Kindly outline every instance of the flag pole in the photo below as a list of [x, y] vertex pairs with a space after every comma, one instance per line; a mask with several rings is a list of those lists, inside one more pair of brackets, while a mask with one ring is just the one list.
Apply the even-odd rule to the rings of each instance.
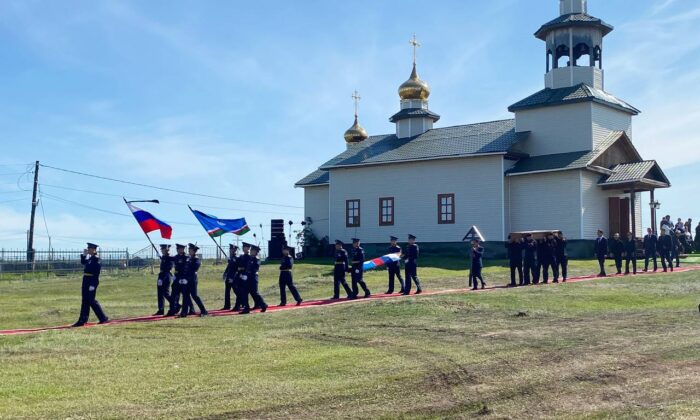
[[[226, 257], [227, 260], [229, 257], [228, 255], [215, 239], [215, 238], [208, 234], [208, 235], [212, 240], [225, 257]], [[188, 207], [194, 215], [194, 210], [192, 209], [190, 205], [188, 205]]]
[[[155, 252], [158, 257], [161, 258], [160, 252], [159, 251], [152, 241], [149, 235], [145, 232], [144, 233]], [[123, 200], [128, 207], [129, 203], [123, 196]]]

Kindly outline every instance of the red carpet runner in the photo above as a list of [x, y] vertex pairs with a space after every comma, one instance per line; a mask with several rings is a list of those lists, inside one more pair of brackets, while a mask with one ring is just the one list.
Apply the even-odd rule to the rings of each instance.
[[[297, 310], [306, 308], [335, 305], [357, 303], [374, 300], [385, 299], [397, 299], [404, 298], [404, 296], [397, 294], [388, 295], [384, 294], [378, 294], [366, 299], [349, 300], [345, 299], [335, 300], [320, 300], [304, 302], [299, 306], [292, 305], [283, 307], [277, 306], [270, 306], [267, 311], [271, 312]], [[420, 296], [429, 296], [459, 293], [476, 293], [493, 291], [505, 289], [510, 289], [506, 286], [489, 286], [484, 289], [480, 289], [476, 291], [469, 289], [452, 289], [423, 292]], [[137, 317], [111, 320], [107, 323], [102, 325], [117, 325], [144, 322], [152, 322], [176, 319], [174, 317], [152, 316]], [[73, 328], [69, 325], [26, 329], [0, 330], [0, 336], [5, 335], [15, 335], [35, 333], [56, 330], [63, 330]], [[595, 276], [572, 277], [566, 281], [569, 283], [625, 277], [629, 276], [616, 275], [603, 278]], [[640, 273], [637, 275], [650, 275], [654, 274], [658, 275], [689, 272], [700, 270], [700, 266], [686, 266], [677, 269], [672, 273], [656, 272]], [[230, 316], [238, 316], [241, 314], [234, 312], [217, 310], [209, 313], [211, 317]], [[82, 328], [93, 327], [99, 325], [96, 323], [88, 323]], [[558, 285], [567, 283], [562, 283], [555, 284], [550, 282], [548, 285]], [[540, 282], [539, 286], [544, 285]]]

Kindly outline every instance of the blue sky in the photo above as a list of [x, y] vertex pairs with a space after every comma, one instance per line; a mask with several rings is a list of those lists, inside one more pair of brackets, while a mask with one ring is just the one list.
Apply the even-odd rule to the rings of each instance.
[[[540, 25], [558, 15], [558, 0], [426, 1], [262, 1], [82, 1], [60, 2], [7, 0], [0, 3], [0, 131], [3, 148], [0, 165], [0, 244], [5, 248], [24, 247], [30, 204], [27, 177], [19, 179], [25, 164], [37, 160], [48, 165], [207, 194], [301, 207], [304, 194], [292, 184], [345, 147], [341, 134], [352, 124], [352, 90], [360, 90], [360, 120], [371, 135], [393, 132], [388, 118], [399, 109], [397, 87], [409, 76], [411, 60], [410, 38], [414, 31], [423, 45], [418, 56], [420, 75], [432, 85], [431, 109], [443, 116], [438, 127], [507, 118], [507, 106], [543, 87], [544, 45], [531, 35]], [[633, 139], [645, 159], [658, 159], [675, 188], [658, 194], [664, 213], [699, 219], [696, 191], [700, 165], [700, 148], [695, 145], [700, 129], [700, 2], [669, 0], [589, 0], [589, 12], [616, 26], [605, 42], [606, 89], [644, 111], [634, 122]], [[79, 248], [88, 238], [108, 247], [143, 248], [145, 240], [135, 223], [127, 217], [78, 206], [65, 200], [119, 213], [128, 211], [118, 195], [134, 198], [157, 198], [170, 202], [146, 208], [174, 224], [176, 241], [208, 241], [183, 204], [190, 203], [221, 217], [246, 217], [252, 226], [267, 225], [272, 217], [301, 221], [302, 208], [242, 203], [160, 192], [42, 169], [41, 177], [46, 225], [56, 247]], [[37, 247], [45, 249], [47, 232], [39, 212]], [[108, 195], [77, 192], [56, 187], [98, 191]]]

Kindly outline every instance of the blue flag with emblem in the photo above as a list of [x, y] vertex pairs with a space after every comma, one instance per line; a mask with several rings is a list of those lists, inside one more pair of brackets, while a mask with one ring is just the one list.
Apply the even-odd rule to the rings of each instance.
[[234, 219], [220, 219], [215, 216], [206, 214], [200, 211], [195, 210], [190, 207], [190, 209], [202, 226], [212, 238], [221, 236], [227, 233], [231, 233], [235, 235], [241, 236], [251, 231], [245, 219], [246, 218]]

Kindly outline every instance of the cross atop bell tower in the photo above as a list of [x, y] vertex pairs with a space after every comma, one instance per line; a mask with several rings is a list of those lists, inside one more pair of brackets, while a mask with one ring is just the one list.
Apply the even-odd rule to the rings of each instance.
[[560, 15], [575, 14], [587, 14], [587, 0], [560, 0]]

